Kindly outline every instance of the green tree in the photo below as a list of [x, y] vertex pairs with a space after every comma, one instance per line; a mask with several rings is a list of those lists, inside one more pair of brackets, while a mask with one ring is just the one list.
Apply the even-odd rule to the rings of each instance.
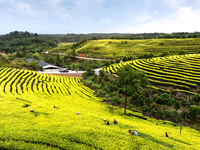
[[125, 55], [122, 60], [123, 62], [127, 61], [127, 57]]
[[95, 70], [91, 68], [89, 68], [86, 70], [87, 71], [83, 73], [83, 78], [85, 78], [86, 80], [87, 77], [95, 75]]
[[115, 63], [120, 63], [120, 59], [116, 59]]
[[71, 52], [71, 56], [74, 57], [76, 56], [76, 52], [74, 48]]
[[127, 98], [128, 97], [132, 95], [130, 92], [131, 91], [138, 92], [138, 93], [144, 88], [148, 85], [148, 79], [144, 72], [137, 70], [133, 70], [133, 68], [129, 65], [125, 65], [125, 66], [119, 69], [118, 68], [117, 75], [119, 76], [117, 80], [119, 87], [124, 89], [123, 92], [124, 97], [125, 95], [124, 110], [124, 114], [126, 114]]
[[4, 47], [4, 51], [8, 56], [8, 54], [12, 54], [13, 52], [13, 51], [10, 47], [6, 47], [5, 49]]
[[56, 57], [56, 65], [61, 67], [63, 64], [63, 60], [61, 59], [59, 53]]
[[30, 65], [31, 69], [32, 70], [39, 70], [41, 68], [37, 65], [39, 64], [35, 61], [33, 61], [30, 63], [31, 67]]
[[189, 114], [192, 120], [195, 121], [197, 116], [200, 112], [200, 106], [195, 105], [191, 105], [189, 109]]

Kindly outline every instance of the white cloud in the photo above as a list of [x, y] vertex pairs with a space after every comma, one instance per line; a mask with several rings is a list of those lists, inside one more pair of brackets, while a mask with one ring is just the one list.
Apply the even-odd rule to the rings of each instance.
[[186, 2], [186, 0], [165, 0], [164, 2], [168, 4], [166, 4], [168, 7], [175, 8], [179, 7]]
[[15, 16], [18, 14], [22, 15], [23, 16], [33, 16], [35, 15], [35, 11], [33, 9], [32, 5], [29, 3], [23, 2], [25, 1], [13, 0], [5, 0], [7, 1], [0, 0], [1, 5], [4, 6], [1, 11], [3, 13], [7, 15], [9, 14]]
[[32, 9], [31, 5], [23, 2], [18, 2], [17, 4], [16, 2], [16, 7], [19, 12], [23, 14], [30, 15], [34, 15], [34, 11]]
[[[140, 23], [136, 25], [132, 24], [132, 27], [128, 26], [127, 28], [127, 26], [120, 29], [118, 29], [122, 31], [120, 32], [142, 33], [147, 32], [169, 32], [167, 33], [176, 32], [189, 32], [200, 31], [200, 20], [199, 22], [200, 14], [200, 10], [193, 10], [192, 7], [180, 7], [176, 12], [171, 14], [164, 18], [159, 18], [155, 19], [151, 18], [151, 20], [145, 23], [144, 22], [140, 22]], [[146, 20], [145, 18], [149, 19], [149, 16], [143, 16], [143, 17], [141, 20], [144, 18]]]

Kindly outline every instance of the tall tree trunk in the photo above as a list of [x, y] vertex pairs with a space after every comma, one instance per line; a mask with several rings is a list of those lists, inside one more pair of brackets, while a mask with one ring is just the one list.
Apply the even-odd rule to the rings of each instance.
[[126, 115], [126, 108], [127, 100], [127, 96], [125, 94], [125, 98], [124, 109], [124, 115]]
[[181, 132], [183, 127], [183, 118], [181, 123], [180, 130], [180, 134], [181, 136]]
[[125, 97], [124, 110], [124, 115], [126, 115], [126, 111], [127, 99], [127, 87], [126, 85]]

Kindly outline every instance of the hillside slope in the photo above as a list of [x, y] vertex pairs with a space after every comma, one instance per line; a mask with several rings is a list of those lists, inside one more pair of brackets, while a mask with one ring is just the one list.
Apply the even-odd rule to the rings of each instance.
[[79, 53], [85, 53], [87, 57], [108, 58], [120, 58], [124, 56], [134, 56], [143, 54], [148, 53], [152, 53], [156, 56], [157, 56], [165, 51], [169, 52], [170, 55], [177, 54], [181, 54], [185, 53], [188, 54], [195, 53], [199, 53], [200, 51], [200, 39], [196, 38], [197, 39], [155, 39], [135, 40], [114, 40], [110, 39], [98, 40], [92, 40], [88, 41], [83, 44], [78, 48], [75, 50]]
[[131, 61], [123, 62], [122, 62], [118, 64], [113, 64], [107, 67], [103, 67], [105, 68], [103, 69], [109, 73], [115, 74], [119, 68], [123, 67], [123, 66], [128, 64], [135, 69], [144, 71], [147, 75], [151, 84], [164, 89], [171, 93], [182, 92], [189, 94], [195, 94], [200, 92], [199, 89], [200, 81], [199, 83], [200, 78], [199, 77], [200, 73], [199, 66], [200, 54], [188, 54], [186, 55], [177, 55], [165, 57], [158, 57], [150, 59], [139, 59]]
[[56, 53], [65, 53], [63, 52], [67, 53], [70, 53], [71, 51], [71, 45], [72, 47], [73, 43], [59, 43], [57, 47], [50, 49], [49, 52], [53, 53], [51, 52]]
[[[114, 107], [114, 114], [111, 113], [111, 107], [102, 103], [100, 99], [94, 97], [93, 92], [88, 88], [82, 85], [79, 78], [69, 78], [42, 74], [29, 71], [5, 68], [6, 69], [0, 69], [0, 99], [1, 103], [0, 120], [0, 149], [111, 149], [125, 149], [123, 150], [133, 149], [200, 149], [200, 132], [184, 126], [181, 137], [179, 134], [180, 130], [180, 126], [177, 126], [170, 122], [166, 122], [148, 118], [140, 119], [137, 117], [123, 115], [123, 110]], [[136, 127], [141, 136], [136, 136], [130, 135], [127, 131], [130, 129], [135, 131]], [[110, 125], [108, 125], [102, 120], [105, 118], [110, 121]], [[113, 124], [114, 119], [118, 120], [118, 124]], [[133, 115], [141, 116], [143, 115], [135, 112]], [[168, 132], [169, 138], [165, 137], [165, 132]], [[31, 107], [35, 112], [29, 112]], [[80, 115], [75, 114], [80, 111]], [[52, 108], [55, 104], [56, 108]]]

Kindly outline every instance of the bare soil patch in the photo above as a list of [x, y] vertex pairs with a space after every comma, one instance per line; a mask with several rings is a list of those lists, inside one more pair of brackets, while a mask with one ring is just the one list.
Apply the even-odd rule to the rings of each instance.
[[48, 74], [62, 76], [75, 77], [82, 77], [82, 73], [57, 73], [59, 74], [55, 73], [48, 73]]

